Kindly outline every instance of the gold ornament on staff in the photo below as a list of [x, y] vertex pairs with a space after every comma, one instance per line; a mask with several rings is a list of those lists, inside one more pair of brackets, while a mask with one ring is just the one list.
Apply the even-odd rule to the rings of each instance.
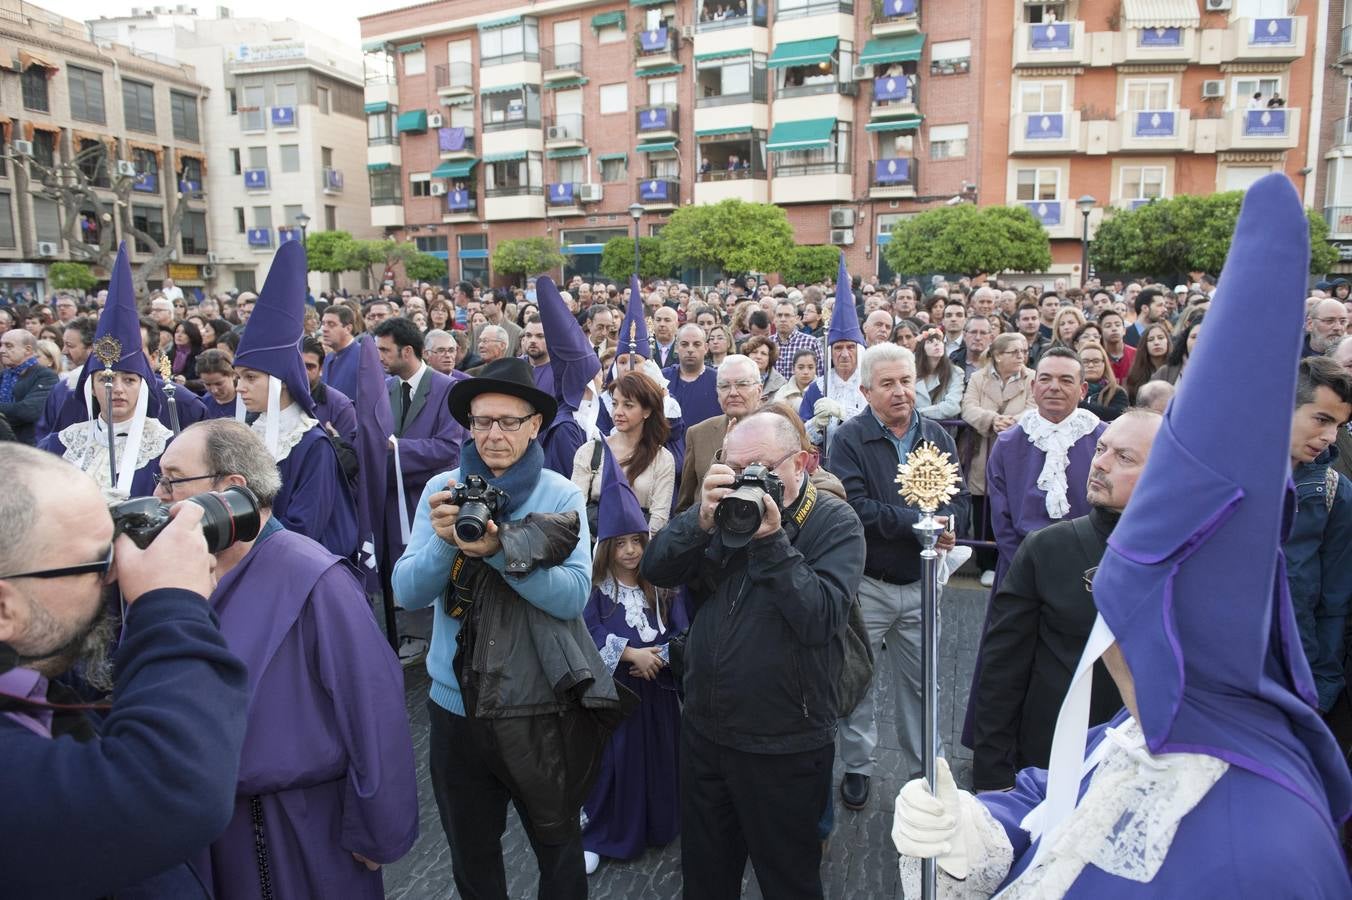
[[157, 363], [157, 368], [161, 377], [167, 381], [172, 378], [172, 364], [167, 354], [160, 353]]
[[928, 515], [932, 514], [959, 492], [960, 472], [958, 465], [951, 461], [948, 453], [940, 450], [933, 443], [925, 442], [908, 454], [906, 462], [898, 465], [898, 474], [895, 480], [901, 486], [898, 492], [907, 503], [915, 506]]
[[105, 366], [104, 379], [111, 379], [112, 375], [111, 366], [120, 359], [122, 350], [120, 342], [116, 337], [106, 336], [95, 341], [92, 351], [95, 356]]
[[170, 419], [171, 429], [175, 437], [181, 432], [181, 428], [176, 403], [176, 385], [173, 380], [172, 365], [168, 354], [163, 352], [158, 356], [157, 369], [163, 381], [162, 388], [166, 397]]

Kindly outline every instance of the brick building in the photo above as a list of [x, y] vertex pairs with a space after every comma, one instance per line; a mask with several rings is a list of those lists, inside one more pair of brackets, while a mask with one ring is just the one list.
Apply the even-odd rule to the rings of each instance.
[[1317, 70], [1324, 74], [1320, 101], [1319, 138], [1317, 150], [1310, 163], [1314, 170], [1310, 178], [1317, 186], [1312, 198], [1306, 197], [1311, 205], [1322, 205], [1330, 230], [1329, 240], [1339, 249], [1342, 261], [1335, 269], [1345, 274], [1352, 273], [1352, 116], [1352, 4], [1344, 0], [1327, 0], [1323, 7], [1326, 12], [1314, 62]]

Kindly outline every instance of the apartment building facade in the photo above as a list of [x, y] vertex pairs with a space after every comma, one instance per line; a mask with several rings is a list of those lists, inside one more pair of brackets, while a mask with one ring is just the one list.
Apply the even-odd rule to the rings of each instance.
[[1322, 113], [1317, 154], [1311, 163], [1313, 171], [1309, 178], [1317, 184], [1312, 205], [1321, 205], [1329, 228], [1329, 240], [1339, 252], [1340, 261], [1335, 270], [1344, 274], [1352, 274], [1352, 4], [1342, 0], [1324, 0], [1325, 17], [1320, 32], [1315, 63], [1324, 76], [1322, 85], [1315, 86]]
[[641, 205], [640, 233], [656, 234], [675, 208], [733, 198], [782, 205], [801, 244], [838, 244], [854, 272], [889, 274], [877, 251], [895, 219], [939, 203], [977, 196], [980, 54], [972, 51], [982, 21], [976, 2], [935, 10], [924, 0], [629, 0], [560, 0], [516, 6], [482, 0], [443, 1], [366, 16], [360, 21], [367, 58], [366, 105], [372, 223], [447, 259], [449, 277], [487, 280], [490, 251], [502, 239], [546, 235], [559, 244], [568, 260], [563, 273], [594, 274], [604, 241], [633, 233], [630, 205]]

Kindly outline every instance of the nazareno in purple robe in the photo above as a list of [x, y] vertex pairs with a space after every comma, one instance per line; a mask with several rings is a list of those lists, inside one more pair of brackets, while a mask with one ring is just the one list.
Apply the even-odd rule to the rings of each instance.
[[[129, 497], [134, 498], [153, 496], [156, 489], [156, 479], [160, 472], [159, 463], [160, 457], [155, 457], [137, 470], [132, 479]], [[39, 441], [37, 447], [50, 452], [64, 458], [67, 448], [61, 441], [59, 432], [54, 432]]]
[[257, 798], [273, 894], [276, 898], [383, 898], [382, 874], [354, 860], [353, 851], [382, 865], [396, 861], [413, 846], [419, 830], [414, 758], [400, 667], [370, 611], [363, 590], [341, 561], [310, 539], [287, 531], [271, 518], [248, 555], [220, 581], [211, 598], [228, 646], [248, 666], [251, 698], [234, 816], [225, 832], [194, 862], [205, 883], [213, 885], [216, 900], [256, 900], [262, 895], [253, 810]]
[[358, 546], [356, 500], [340, 466], [337, 454], [320, 425], [308, 429], [300, 441], [278, 465], [282, 486], [274, 501], [273, 511], [282, 524], [292, 531], [311, 537], [331, 552], [346, 559], [355, 559]]
[[356, 397], [358, 380], [357, 375], [360, 355], [358, 345], [359, 337], [342, 350], [329, 353], [324, 358], [321, 368], [321, 377], [325, 384], [334, 387], [350, 399]]
[[[663, 668], [653, 682], [630, 676], [628, 663], [619, 662], [613, 673], [617, 681], [641, 698], [637, 709], [621, 723], [604, 748], [600, 772], [583, 808], [588, 820], [583, 835], [583, 848], [611, 859], [635, 859], [651, 846], [665, 846], [678, 836], [680, 830], [678, 768], [680, 712], [676, 688], [669, 668]], [[598, 648], [604, 650], [611, 636], [626, 639], [632, 647], [660, 646], [688, 628], [689, 619], [683, 590], [675, 594], [661, 630], [651, 641], [643, 641], [637, 629], [627, 624], [625, 607], [596, 587], [592, 590], [583, 617]], [[650, 628], [657, 629], [658, 621], [652, 609], [645, 610]]]

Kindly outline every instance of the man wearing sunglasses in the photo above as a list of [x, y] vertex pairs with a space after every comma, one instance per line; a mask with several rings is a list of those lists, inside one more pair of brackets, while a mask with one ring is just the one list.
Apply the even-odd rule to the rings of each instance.
[[[7, 481], [0, 495], [0, 760], [0, 834], [0, 867], [4, 872], [4, 894], [19, 897], [124, 895], [203, 898], [209, 895], [185, 861], [222, 831], [233, 807], [248, 696], [246, 666], [229, 652], [205, 597], [212, 592], [212, 561], [199, 527], [202, 511], [192, 504], [178, 507], [169, 526], [142, 552], [127, 537], [114, 538], [114, 526], [95, 481], [55, 455], [9, 443], [0, 453]], [[114, 675], [111, 705], [88, 706], [54, 680], [79, 663], [87, 684], [104, 684]], [[102, 662], [112, 630], [104, 602], [105, 587], [115, 579], [126, 609], [112, 669]]]

